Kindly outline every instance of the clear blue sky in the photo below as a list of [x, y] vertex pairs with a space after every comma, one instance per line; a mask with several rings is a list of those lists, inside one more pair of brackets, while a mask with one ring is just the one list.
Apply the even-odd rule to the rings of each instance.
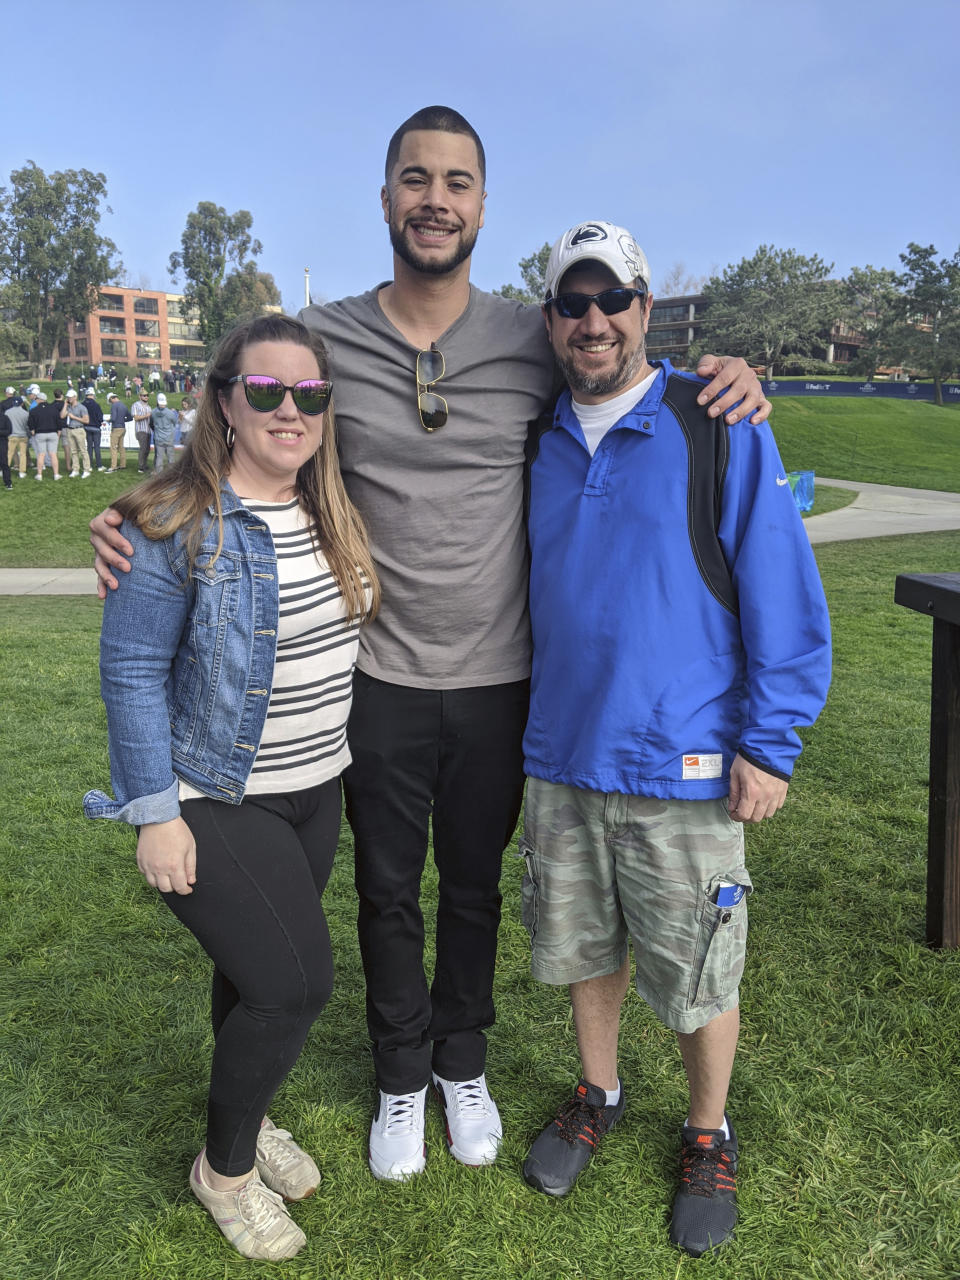
[[418, 107], [441, 102], [463, 112], [483, 137], [488, 159], [486, 224], [474, 255], [473, 280], [484, 288], [519, 281], [518, 260], [581, 219], [603, 217], [628, 226], [649, 255], [655, 288], [675, 261], [697, 276], [737, 261], [765, 243], [823, 257], [841, 275], [854, 265], [899, 266], [898, 254], [912, 239], [950, 255], [960, 244], [959, 5], [956, 0], [856, 3], [822, 0], [783, 6], [757, 0], [652, 6], [637, 0], [494, 0], [417, 5], [361, 0], [346, 5], [300, 0], [197, 0], [145, 6], [111, 0], [7, 6], [0, 104], [0, 181], [29, 158], [46, 170], [86, 167], [107, 175], [110, 208], [101, 229], [117, 242], [130, 285], [173, 289], [166, 267], [189, 212], [201, 199], [251, 211], [264, 250], [259, 264], [276, 278], [288, 310], [301, 304], [303, 267], [310, 266], [315, 298], [357, 293], [391, 276], [391, 255], [379, 204], [385, 146], [393, 129]]

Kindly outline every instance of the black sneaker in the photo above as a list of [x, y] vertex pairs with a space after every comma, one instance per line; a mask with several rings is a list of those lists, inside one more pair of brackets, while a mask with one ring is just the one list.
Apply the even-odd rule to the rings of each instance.
[[605, 1091], [580, 1079], [573, 1098], [560, 1106], [554, 1119], [533, 1143], [522, 1170], [524, 1178], [529, 1185], [548, 1195], [561, 1197], [571, 1190], [579, 1174], [591, 1159], [602, 1136], [615, 1125], [623, 1113], [624, 1097], [622, 1082], [620, 1097], [616, 1104], [605, 1106]]
[[730, 1130], [730, 1139], [724, 1139], [723, 1130], [707, 1130], [684, 1126], [681, 1131], [680, 1186], [674, 1201], [670, 1235], [671, 1241], [693, 1256], [698, 1257], [722, 1244], [732, 1236], [737, 1217], [736, 1196], [736, 1177], [738, 1157], [738, 1142], [728, 1117], [724, 1117]]

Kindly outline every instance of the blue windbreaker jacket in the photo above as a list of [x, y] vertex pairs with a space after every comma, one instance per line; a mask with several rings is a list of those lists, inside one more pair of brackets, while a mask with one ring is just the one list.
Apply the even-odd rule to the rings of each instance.
[[730, 765], [736, 752], [766, 771], [788, 779], [801, 746], [795, 726], [812, 724], [824, 704], [830, 678], [829, 618], [817, 567], [771, 432], [765, 424], [738, 423], [729, 429], [729, 456], [722, 478], [714, 529], [738, 599], [739, 610], [711, 589], [691, 515], [693, 455], [678, 414], [662, 401], [672, 366], [665, 360], [662, 373], [642, 400], [609, 431], [591, 459], [566, 391], [562, 394], [531, 471], [531, 611], [534, 645], [530, 717], [524, 739], [525, 769], [532, 776], [588, 789], [672, 798], [709, 799], [728, 794]]

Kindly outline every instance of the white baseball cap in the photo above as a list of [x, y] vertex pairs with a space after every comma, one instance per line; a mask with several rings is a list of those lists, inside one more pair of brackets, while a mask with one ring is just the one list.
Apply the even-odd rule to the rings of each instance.
[[167, 399], [164, 393], [159, 393], [157, 396], [157, 404], [159, 408], [167, 405]]
[[7, 386], [5, 392], [6, 396], [15, 395], [15, 388], [12, 386]]
[[28, 394], [35, 395], [39, 395], [40, 391], [38, 384], [33, 383], [27, 388]]
[[629, 231], [607, 221], [592, 221], [579, 224], [564, 233], [552, 248], [545, 275], [547, 297], [553, 296], [564, 274], [573, 266], [581, 262], [595, 261], [608, 268], [622, 285], [632, 285], [637, 278], [649, 290], [650, 272], [646, 256]]
[[76, 390], [71, 388], [66, 391], [66, 398], [78, 398], [78, 394]]

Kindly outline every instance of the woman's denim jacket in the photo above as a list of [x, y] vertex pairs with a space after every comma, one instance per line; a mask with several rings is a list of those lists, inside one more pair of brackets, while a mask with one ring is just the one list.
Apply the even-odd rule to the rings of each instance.
[[214, 561], [218, 530], [213, 515], [191, 574], [187, 561], [185, 536], [181, 532], [156, 542], [125, 520], [121, 531], [134, 547], [131, 571], [105, 602], [100, 651], [101, 692], [107, 711], [111, 780], [115, 801], [99, 790], [86, 793], [83, 804], [87, 817], [117, 819], [134, 824], [166, 821], [179, 815], [178, 778], [226, 803], [240, 804], [264, 726], [274, 670], [279, 606], [276, 553], [268, 527], [244, 507], [225, 481], [222, 489], [223, 547]]

